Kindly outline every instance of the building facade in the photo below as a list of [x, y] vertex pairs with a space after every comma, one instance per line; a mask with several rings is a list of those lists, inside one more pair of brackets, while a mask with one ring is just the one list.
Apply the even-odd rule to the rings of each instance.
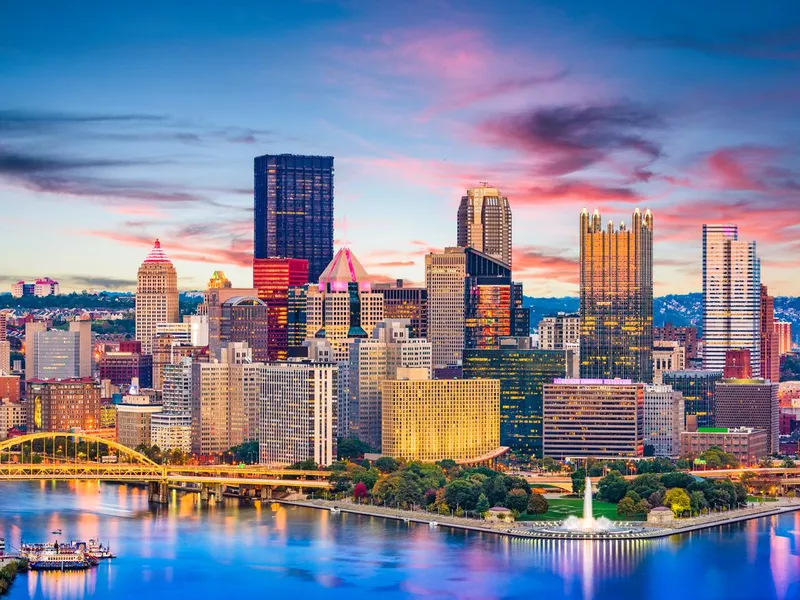
[[253, 268], [253, 287], [257, 289], [258, 297], [267, 306], [268, 356], [265, 360], [272, 361], [286, 360], [288, 356], [289, 340], [289, 289], [302, 286], [308, 284], [308, 260], [292, 258], [255, 258]]
[[648, 209], [643, 216], [637, 207], [629, 230], [623, 222], [617, 230], [610, 222], [606, 228], [602, 227], [600, 214], [596, 210], [592, 217], [585, 208], [580, 216], [580, 315], [581, 325], [580, 348], [581, 378], [619, 378], [648, 383], [652, 382], [653, 312], [653, 217]]
[[500, 381], [487, 379], [455, 380], [426, 380], [424, 370], [399, 369], [397, 379], [384, 381], [382, 385], [382, 454], [397, 458], [433, 462], [447, 459], [458, 460], [472, 460], [491, 455], [500, 448]]
[[763, 378], [777, 383], [780, 379], [780, 344], [779, 335], [775, 328], [774, 307], [774, 298], [768, 294], [768, 287], [761, 284], [760, 340], [761, 344], [761, 362], [760, 373]]
[[443, 252], [426, 254], [425, 265], [426, 286], [428, 302], [428, 337], [433, 349], [433, 365], [438, 368], [452, 366], [460, 364], [464, 347], [464, 329], [465, 309], [464, 298], [465, 280], [467, 272], [466, 256], [462, 248], [445, 248]]
[[738, 427], [734, 428], [722, 427], [701, 428], [696, 431], [685, 431], [680, 434], [681, 446], [680, 456], [688, 458], [697, 457], [711, 447], [719, 447], [725, 452], [733, 454], [742, 465], [757, 465], [760, 459], [770, 454], [768, 437], [768, 431], [761, 429], [756, 429], [749, 427]]
[[143, 354], [151, 354], [157, 325], [163, 323], [174, 323], [179, 321], [179, 295], [177, 287], [177, 273], [171, 262], [161, 248], [160, 240], [156, 240], [153, 248], [139, 268], [137, 279], [135, 330], [135, 339], [141, 341]]
[[26, 404], [18, 401], [13, 401], [4, 397], [0, 397], [0, 440], [5, 440], [8, 436], [8, 431], [13, 428], [25, 427], [27, 423]]
[[653, 382], [660, 385], [662, 382], [662, 373], [669, 371], [686, 370], [686, 360], [685, 349], [678, 341], [654, 341], [653, 354]]
[[308, 279], [315, 283], [333, 257], [334, 157], [281, 154], [259, 156], [254, 159], [254, 217], [255, 259], [281, 257], [308, 260]]
[[502, 341], [499, 349], [469, 349], [464, 351], [463, 366], [463, 378], [468, 379], [491, 379], [500, 381], [500, 445], [509, 447], [515, 454], [526, 457], [542, 457], [543, 386], [564, 375], [566, 355], [563, 351], [522, 348], [514, 338]]
[[310, 459], [320, 466], [328, 466], [337, 459], [337, 366], [329, 364], [300, 361], [272, 363], [261, 367], [261, 379], [259, 435], [259, 463], [276, 466], [287, 466]]
[[595, 457], [602, 458], [642, 457], [644, 448], [644, 384], [622, 379], [557, 379], [552, 383], [543, 385], [543, 447], [544, 455], [555, 459]]
[[20, 377], [15, 375], [0, 374], [0, 399], [5, 399], [14, 402], [18, 402], [20, 399]]
[[[116, 420], [115, 425], [117, 442], [130, 448], [135, 448], [141, 445], [149, 446], [153, 445], [151, 434], [151, 421], [153, 414], [163, 411], [163, 404], [152, 402], [150, 395], [139, 394], [135, 386], [131, 386], [130, 392], [122, 398], [122, 402], [116, 405]], [[159, 446], [161, 450], [167, 449]]]
[[738, 240], [738, 229], [736, 225], [720, 225], [703, 225], [703, 365], [705, 370], [723, 370], [727, 350], [743, 348], [750, 350], [753, 376], [760, 377], [761, 363], [761, 311], [760, 262], [757, 256], [756, 243]]
[[715, 412], [715, 426], [720, 427], [750, 427], [767, 431], [768, 454], [777, 453], [779, 446], [779, 411], [778, 390], [779, 384], [762, 379], [751, 379], [747, 380], [724, 380], [716, 383]]
[[779, 342], [779, 353], [782, 355], [788, 354], [792, 352], [792, 323], [783, 321], [775, 321], [775, 327]]
[[539, 341], [538, 348], [544, 350], [565, 350], [571, 345], [580, 343], [580, 314], [573, 314], [560, 313], [558, 314], [544, 317], [538, 324], [538, 337]]
[[217, 349], [217, 353], [231, 342], [246, 342], [252, 353], [252, 357], [255, 362], [267, 362], [270, 357], [270, 349], [269, 308], [265, 302], [254, 296], [248, 297], [235, 297], [227, 299], [221, 306], [221, 315], [219, 335], [219, 339], [214, 341], [213, 346]]
[[678, 342], [685, 350], [686, 360], [688, 364], [699, 356], [699, 350], [697, 328], [690, 326], [683, 326], [677, 327], [668, 321], [662, 326], [657, 326], [653, 328], [654, 334], [654, 342], [665, 342], [663, 341]]
[[99, 427], [100, 419], [100, 390], [91, 379], [81, 379], [49, 380], [32, 380], [27, 383], [27, 420], [28, 432], [68, 431], [72, 429], [92, 430]]
[[750, 379], [753, 377], [751, 355], [749, 349], [732, 349], [726, 351], [725, 360], [725, 365], [723, 371], [723, 379]]
[[73, 331], [49, 330], [38, 328], [29, 334], [32, 325], [44, 325], [39, 323], [29, 323], [26, 327], [26, 379], [71, 379], [80, 378], [81, 366], [81, 339], [80, 334]]
[[671, 386], [673, 390], [681, 393], [683, 397], [686, 428], [707, 427], [713, 427], [715, 423], [715, 396], [716, 384], [723, 379], [723, 371], [685, 370], [681, 371], [666, 372], [662, 373], [662, 384]]
[[384, 295], [384, 314], [386, 319], [408, 319], [410, 324], [410, 337], [427, 339], [428, 334], [427, 329], [428, 316], [427, 289], [423, 287], [413, 287], [405, 286], [403, 280], [399, 279], [394, 284], [374, 284], [372, 289]]
[[100, 380], [110, 380], [111, 384], [117, 386], [130, 386], [134, 379], [138, 380], [138, 385], [143, 388], [153, 388], [153, 356], [140, 354], [132, 352], [105, 352], [98, 363]]
[[685, 428], [684, 401], [681, 393], [673, 390], [669, 385], [646, 385], [644, 392], [644, 446], [652, 446], [654, 456], [663, 457], [679, 457], [681, 434]]
[[499, 189], [484, 185], [467, 190], [467, 195], [462, 197], [457, 216], [457, 245], [464, 248], [472, 247], [478, 251], [500, 260], [510, 268], [512, 263], [512, 215], [510, 205], [507, 198], [503, 196]]

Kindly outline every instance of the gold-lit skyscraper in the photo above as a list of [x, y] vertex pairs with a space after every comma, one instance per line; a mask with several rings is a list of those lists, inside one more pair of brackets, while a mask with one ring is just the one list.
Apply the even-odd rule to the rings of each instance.
[[467, 190], [467, 195], [462, 197], [458, 212], [457, 245], [464, 248], [470, 247], [501, 260], [510, 267], [512, 259], [512, 216], [508, 199], [504, 197], [499, 189], [483, 185]]
[[160, 241], [156, 240], [153, 248], [138, 270], [137, 287], [135, 302], [135, 339], [141, 341], [143, 354], [151, 354], [157, 325], [163, 323], [174, 323], [179, 321], [179, 296], [177, 286], [177, 274], [173, 265], [161, 248]]
[[580, 374], [582, 378], [612, 379], [619, 378], [648, 383], [652, 382], [653, 306], [653, 273], [652, 269], [653, 229], [653, 217], [648, 209], [643, 216], [637, 207], [633, 215], [630, 229], [622, 222], [617, 230], [610, 221], [604, 229], [598, 210], [591, 217], [586, 209], [581, 212], [580, 221]]

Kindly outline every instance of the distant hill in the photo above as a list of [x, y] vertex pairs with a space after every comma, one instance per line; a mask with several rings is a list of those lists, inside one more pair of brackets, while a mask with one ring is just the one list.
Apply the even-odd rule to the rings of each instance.
[[[654, 325], [661, 326], [666, 322], [670, 322], [677, 326], [693, 325], [701, 327], [702, 309], [702, 293], [697, 293], [668, 295], [660, 297], [654, 299]], [[579, 308], [579, 299], [575, 297], [543, 298], [529, 297], [525, 296], [523, 305], [532, 309], [531, 324], [534, 328], [542, 317], [560, 312], [577, 312]], [[793, 337], [797, 337], [800, 332], [800, 297], [775, 297], [775, 316], [776, 320], [793, 322]]]

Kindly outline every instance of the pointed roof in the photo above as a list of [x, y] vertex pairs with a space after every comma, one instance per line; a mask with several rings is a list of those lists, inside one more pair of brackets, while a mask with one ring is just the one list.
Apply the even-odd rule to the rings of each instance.
[[334, 282], [345, 283], [355, 282], [364, 283], [369, 282], [370, 278], [368, 274], [356, 257], [348, 248], [342, 247], [336, 254], [333, 259], [321, 274], [319, 282], [321, 286], [325, 284]]
[[153, 248], [144, 261], [144, 264], [160, 263], [163, 264], [171, 264], [171, 262], [161, 248], [160, 240], [156, 239]]

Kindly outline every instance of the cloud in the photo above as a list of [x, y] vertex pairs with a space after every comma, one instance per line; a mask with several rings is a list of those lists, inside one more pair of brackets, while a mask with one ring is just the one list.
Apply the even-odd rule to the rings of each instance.
[[527, 154], [538, 163], [536, 170], [541, 175], [559, 176], [586, 169], [596, 164], [606, 162], [616, 153], [633, 153], [646, 165], [662, 156], [661, 145], [648, 137], [653, 131], [664, 126], [663, 120], [655, 111], [634, 103], [623, 101], [615, 104], [578, 106], [566, 105], [535, 108], [521, 113], [504, 115], [481, 123], [478, 130], [480, 140], [495, 146], [518, 149]]
[[780, 160], [785, 152], [777, 147], [753, 145], [718, 148], [705, 157], [704, 174], [715, 187], [725, 190], [738, 191], [772, 191], [777, 192], [790, 191], [794, 193], [800, 190], [797, 180], [797, 174], [786, 168], [780, 167]]
[[76, 275], [70, 275], [57, 278], [62, 284], [65, 282], [72, 284], [70, 287], [77, 288], [83, 286], [94, 289], [111, 290], [128, 290], [135, 289], [137, 284], [136, 280], [130, 279], [123, 279], [107, 277], [95, 277]]
[[379, 267], [384, 268], [413, 266], [417, 263], [412, 260], [399, 260], [397, 261], [369, 262], [365, 263], [370, 267]]
[[166, 121], [168, 117], [161, 115], [128, 113], [130, 114], [80, 114], [57, 112], [22, 110], [0, 110], [0, 132], [13, 134], [18, 133], [30, 134], [35, 133], [48, 133], [65, 127], [80, 126], [95, 124], [135, 124], [162, 123]]
[[535, 246], [516, 245], [513, 250], [512, 263], [515, 278], [519, 277], [528, 280], [552, 280], [577, 285], [579, 281], [579, 262], [577, 258], [563, 256], [559, 251]]
[[595, 184], [587, 181], [566, 180], [550, 185], [535, 186], [519, 189], [509, 188], [509, 194], [513, 195], [513, 203], [515, 207], [529, 205], [535, 206], [559, 203], [581, 205], [605, 201], [627, 203], [634, 203], [644, 200], [642, 196], [631, 188], [619, 186], [607, 186]]

